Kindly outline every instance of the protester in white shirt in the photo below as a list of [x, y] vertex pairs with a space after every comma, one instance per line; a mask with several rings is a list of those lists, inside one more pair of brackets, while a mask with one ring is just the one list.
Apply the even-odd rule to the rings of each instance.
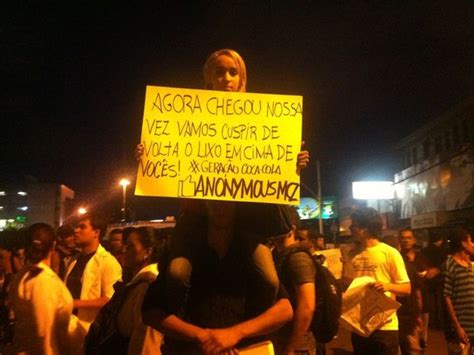
[[[351, 230], [354, 237], [358, 238], [361, 244], [352, 261], [353, 277], [369, 276], [375, 279], [373, 287], [387, 296], [392, 298], [409, 295], [411, 291], [410, 281], [401, 254], [394, 248], [380, 241], [383, 221], [377, 211], [371, 208], [362, 208], [354, 212], [351, 216], [352, 221]], [[361, 354], [374, 353], [387, 355], [398, 354], [398, 320], [395, 312], [385, 325], [371, 334], [368, 339], [352, 332], [352, 343], [355, 354]]]
[[37, 223], [27, 229], [27, 263], [15, 278], [12, 283], [10, 291], [9, 304], [15, 316], [15, 331], [13, 341], [14, 353], [39, 354], [69, 354], [68, 328], [73, 306], [73, 301], [69, 292], [55, 272], [50, 268], [52, 252], [55, 244], [55, 236], [52, 227], [43, 223]]
[[84, 339], [91, 324], [94, 320], [102, 306], [106, 304], [112, 296], [114, 292], [113, 286], [116, 282], [121, 280], [122, 274], [122, 270], [120, 265], [116, 259], [100, 245], [100, 238], [105, 231], [105, 226], [97, 216], [93, 214], [85, 214], [80, 217], [75, 228], [75, 244], [82, 249], [76, 260], [70, 263], [65, 278], [65, 282], [74, 299], [74, 315], [71, 320], [70, 329], [71, 340], [74, 344], [76, 349], [82, 347]]

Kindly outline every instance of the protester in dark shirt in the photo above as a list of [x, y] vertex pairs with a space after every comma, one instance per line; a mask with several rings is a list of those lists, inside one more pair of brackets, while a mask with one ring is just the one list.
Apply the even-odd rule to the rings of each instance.
[[315, 287], [315, 281], [316, 271], [314, 262], [309, 249], [302, 244], [296, 242], [296, 229], [299, 224], [299, 219], [294, 209], [287, 207], [289, 220], [291, 224], [288, 228], [292, 228], [286, 234], [278, 236], [272, 237], [271, 241], [275, 247], [276, 251], [274, 252], [278, 275], [281, 281], [289, 293], [295, 316], [292, 322], [286, 325], [275, 334], [274, 338], [276, 353], [287, 354], [297, 353], [314, 354], [316, 350], [316, 344], [314, 336], [309, 328], [312, 320], [316, 305], [315, 296], [316, 292]]
[[75, 258], [79, 254], [80, 250], [76, 248], [76, 245], [74, 241], [74, 227], [70, 225], [66, 224], [58, 228], [57, 233], [57, 242], [54, 255], [53, 253], [52, 269], [56, 272], [63, 281], [65, 276], [67, 269], [69, 265]]
[[316, 251], [315, 246], [316, 246], [317, 234], [311, 229], [307, 227], [299, 227], [296, 232], [296, 240], [300, 243], [301, 243], [307, 246], [310, 250], [310, 251], [312, 255]]
[[[76, 262], [74, 267], [69, 274], [67, 280], [66, 285], [74, 299], [80, 299], [81, 295], [82, 285], [82, 280], [85, 268], [90, 259], [95, 255], [95, 251], [88, 254], [79, 254], [77, 258], [76, 257]], [[74, 312], [77, 316], [77, 307]]]
[[397, 301], [401, 303], [401, 307], [398, 309], [397, 314], [399, 321], [399, 336], [401, 355], [407, 355], [420, 354], [422, 350], [420, 346], [419, 335], [423, 325], [421, 316], [422, 308], [422, 300], [421, 289], [422, 281], [416, 270], [415, 265], [411, 262], [404, 259], [406, 268], [411, 284], [411, 295], [403, 297], [398, 296]]
[[402, 355], [419, 354], [422, 350], [420, 346], [419, 335], [423, 328], [422, 314], [423, 304], [422, 293], [421, 289], [423, 284], [422, 275], [426, 274], [426, 263], [423, 256], [418, 253], [414, 248], [416, 241], [413, 231], [409, 229], [400, 230], [399, 238], [401, 254], [404, 260], [411, 285], [411, 295], [403, 297], [398, 296], [397, 300], [402, 304], [397, 313], [399, 320], [399, 330], [400, 346]]
[[325, 250], [326, 248], [325, 240], [325, 236], [321, 234], [319, 234], [316, 236], [315, 249], [318, 251]]
[[249, 271], [250, 265], [245, 256], [247, 252], [243, 244], [237, 241], [241, 236], [241, 230], [235, 228], [235, 204], [231, 202], [206, 201], [207, 217], [189, 214], [183, 215], [178, 223], [184, 226], [192, 227], [194, 244], [193, 253], [194, 260], [188, 299], [184, 311], [179, 317], [169, 312], [166, 297], [166, 273], [160, 273], [155, 283], [151, 285], [145, 297], [142, 310], [144, 323], [149, 325], [165, 334], [164, 353], [171, 354], [208, 354], [229, 351], [263, 339], [254, 337], [263, 335], [275, 330], [291, 319], [292, 315], [291, 305], [280, 289], [277, 302], [264, 312], [260, 312], [253, 301], [259, 297], [255, 274]]
[[435, 230], [430, 232], [430, 242], [428, 247], [424, 248], [421, 252], [428, 261], [428, 271], [424, 278], [426, 291], [424, 294], [424, 312], [423, 316], [424, 328], [421, 338], [421, 343], [427, 343], [428, 323], [432, 328], [439, 329], [443, 329], [444, 319], [444, 311], [442, 291], [443, 287], [443, 281], [441, 273], [441, 268], [447, 257], [443, 237], [447, 230]]
[[126, 243], [126, 239], [124, 238], [122, 230], [121, 230], [117, 228], [112, 230], [109, 234], [109, 236], [108, 251], [116, 258], [119, 263], [119, 264], [123, 266], [124, 258], [124, 248]]

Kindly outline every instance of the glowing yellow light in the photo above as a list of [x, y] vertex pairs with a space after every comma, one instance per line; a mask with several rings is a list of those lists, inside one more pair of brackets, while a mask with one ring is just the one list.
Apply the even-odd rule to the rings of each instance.
[[440, 184], [441, 188], [446, 188], [450, 183], [452, 179], [452, 175], [450, 170], [448, 169], [443, 169], [442, 171], [441, 169], [439, 176]]
[[119, 184], [124, 187], [128, 186], [130, 183], [130, 181], [128, 179], [124, 178], [120, 180]]
[[82, 207], [78, 209], [78, 214], [82, 215], [87, 213], [87, 209], [83, 207]]

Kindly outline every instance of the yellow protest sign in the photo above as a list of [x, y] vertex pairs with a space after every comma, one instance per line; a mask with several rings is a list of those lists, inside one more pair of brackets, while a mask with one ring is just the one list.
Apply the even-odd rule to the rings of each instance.
[[302, 115], [302, 96], [294, 96], [213, 91], [147, 86], [141, 140], [144, 150], [138, 169], [135, 195], [154, 196], [294, 204], [299, 202], [299, 177], [296, 171], [296, 161], [301, 143]]
[[323, 255], [326, 259], [323, 265], [329, 269], [336, 279], [341, 279], [342, 275], [343, 266], [342, 261], [341, 251], [338, 247], [333, 249], [329, 249], [316, 251], [314, 254], [319, 255]]

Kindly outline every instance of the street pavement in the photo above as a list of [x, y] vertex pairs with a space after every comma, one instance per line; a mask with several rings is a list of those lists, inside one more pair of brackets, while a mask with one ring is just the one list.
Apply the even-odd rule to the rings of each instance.
[[[339, 331], [336, 339], [326, 345], [326, 349], [327, 355], [343, 355], [352, 354], [353, 350], [351, 344], [350, 336], [350, 332], [345, 329], [341, 327]], [[442, 331], [430, 329], [428, 337], [428, 346], [424, 353], [424, 354], [429, 355], [447, 355], [446, 344], [443, 333]]]

